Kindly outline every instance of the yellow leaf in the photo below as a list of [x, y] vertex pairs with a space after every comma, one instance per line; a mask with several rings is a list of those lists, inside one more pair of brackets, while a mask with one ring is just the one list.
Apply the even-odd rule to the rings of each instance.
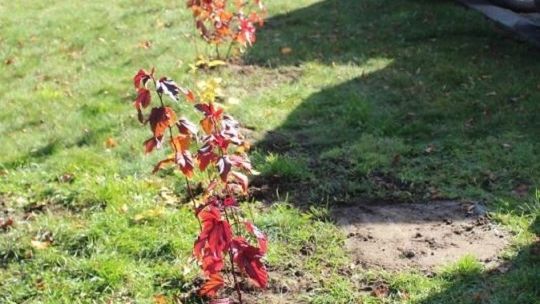
[[227, 64], [225, 61], [219, 60], [213, 60], [209, 62], [207, 63], [209, 64], [207, 64], [209, 68], [215, 68], [213, 67], [223, 66]]

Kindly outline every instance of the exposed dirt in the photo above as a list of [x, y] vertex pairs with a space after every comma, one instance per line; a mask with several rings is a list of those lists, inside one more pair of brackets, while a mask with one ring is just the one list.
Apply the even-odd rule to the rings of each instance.
[[333, 215], [338, 224], [347, 234], [346, 247], [356, 264], [366, 268], [380, 268], [392, 271], [414, 268], [424, 271], [430, 271], [439, 266], [454, 262], [468, 254], [475, 256], [489, 267], [496, 266], [498, 262], [498, 254], [508, 244], [510, 235], [488, 219], [484, 207], [475, 203], [464, 203], [453, 201], [437, 201], [426, 204], [379, 204], [361, 205], [339, 208], [334, 211]]

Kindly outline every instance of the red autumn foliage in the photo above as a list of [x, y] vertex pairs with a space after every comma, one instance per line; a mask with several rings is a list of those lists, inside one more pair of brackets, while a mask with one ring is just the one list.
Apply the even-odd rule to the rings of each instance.
[[219, 289], [221, 289], [224, 285], [224, 281], [222, 275], [218, 273], [214, 274], [213, 273], [201, 288], [199, 292], [201, 295], [210, 297], [214, 297]]
[[187, 5], [192, 11], [196, 27], [199, 33], [204, 40], [210, 44], [219, 45], [225, 43], [237, 43], [242, 47], [252, 46], [256, 40], [256, 26], [262, 27], [264, 24], [264, 18], [266, 14], [266, 9], [260, 0], [235, 0], [231, 1], [227, 0], [188, 0]]
[[[194, 244], [193, 254], [199, 263], [206, 280], [198, 293], [202, 296], [215, 299], [227, 283], [221, 274], [225, 271], [229, 271], [236, 282], [238, 273], [253, 281], [255, 285], [263, 288], [267, 287], [268, 276], [262, 260], [268, 248], [267, 237], [250, 221], [245, 220], [238, 204], [238, 195], [248, 194], [248, 174], [255, 173], [245, 151], [248, 146], [240, 132], [240, 124], [211, 101], [203, 103], [197, 101], [197, 96], [189, 90], [178, 85], [171, 79], [165, 76], [156, 81], [153, 68], [150, 74], [140, 69], [133, 79], [137, 95], [135, 106], [141, 123], [149, 123], [153, 136], [144, 142], [145, 153], [150, 153], [163, 147], [169, 147], [171, 154], [156, 164], [153, 170], [153, 174], [166, 167], [173, 167], [186, 177], [187, 189], [194, 206], [194, 212], [200, 223], [200, 232]], [[179, 98], [183, 93], [187, 101], [195, 103], [194, 108], [203, 114], [200, 124], [205, 134], [200, 133], [197, 126], [184, 117], [178, 119], [175, 111], [164, 103], [163, 96], [167, 95], [176, 102]], [[208, 177], [208, 181], [202, 195], [200, 205], [195, 202], [188, 180], [197, 174]], [[151, 108], [146, 117], [144, 111], [152, 102], [152, 93], [156, 93], [160, 104]], [[239, 299], [241, 299], [240, 285], [234, 284]], [[250, 244], [247, 239], [256, 239], [257, 246]], [[213, 3], [216, 1], [198, 1], [202, 3]], [[165, 139], [169, 145], [162, 145]], [[153, 90], [149, 88], [153, 82]], [[239, 149], [233, 150], [234, 145]]]
[[258, 287], [263, 288], [267, 286], [268, 279], [268, 275], [265, 267], [261, 260], [264, 254], [260, 248], [250, 245], [243, 237], [237, 237], [232, 241], [232, 245], [234, 254], [234, 261], [239, 267], [241, 271], [246, 273], [250, 279], [254, 281]]
[[175, 124], [176, 120], [176, 115], [174, 111], [169, 107], [156, 107], [152, 109], [148, 119], [152, 131], [154, 135], [154, 137], [158, 137], [162, 136], [169, 127]]

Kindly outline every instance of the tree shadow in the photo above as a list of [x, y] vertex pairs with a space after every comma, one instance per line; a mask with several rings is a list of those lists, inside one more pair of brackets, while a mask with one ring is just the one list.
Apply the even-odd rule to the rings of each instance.
[[[540, 123], [536, 102], [540, 97], [538, 52], [527, 45], [514, 40], [480, 16], [449, 1], [405, 0], [388, 1], [366, 0], [327, 0], [270, 18], [258, 35], [258, 42], [245, 56], [246, 63], [270, 68], [323, 66], [318, 79], [337, 76], [328, 67], [358, 67], [360, 71], [373, 61], [386, 60], [385, 66], [324, 87], [303, 100], [287, 117], [279, 127], [265, 134], [255, 147], [265, 159], [262, 163], [262, 175], [253, 181], [257, 198], [271, 202], [287, 193], [291, 202], [300, 207], [353, 205], [350, 212], [362, 213], [369, 219], [370, 203], [382, 206], [398, 202], [431, 202], [442, 199], [465, 199], [490, 201], [497, 197], [510, 197], [523, 194], [516, 190], [538, 184], [539, 160], [537, 154]], [[540, 247], [538, 241], [521, 249], [518, 255], [494, 271], [464, 269], [443, 275], [443, 290], [430, 296], [420, 303], [532, 303], [539, 298], [538, 254]], [[456, 211], [445, 216], [451, 220], [466, 219], [465, 213]], [[346, 215], [348, 207], [337, 209], [346, 214], [335, 217], [339, 226], [342, 218], [358, 221]], [[417, 208], [417, 218], [424, 222], [425, 212], [418, 204], [410, 204]], [[402, 216], [399, 222], [408, 223], [417, 220], [415, 216]], [[538, 233], [539, 219], [530, 228]]]
[[[273, 200], [275, 192], [264, 190], [279, 188], [281, 193], [288, 193], [298, 205], [379, 201], [428, 201], [451, 198], [471, 198], [480, 199], [497, 192], [509, 193], [520, 184], [532, 185], [537, 180], [533, 168], [538, 168], [538, 158], [533, 151], [539, 148], [536, 139], [540, 134], [540, 118], [533, 99], [540, 97], [535, 78], [540, 72], [535, 50], [508, 38], [478, 15], [448, 1], [422, 1], [328, 0], [270, 18], [258, 35], [258, 43], [244, 56], [247, 63], [268, 67], [301, 66], [308, 62], [321, 66], [346, 66], [362, 68], [374, 60], [385, 59], [390, 63], [380, 69], [322, 89], [308, 97], [292, 111], [280, 127], [267, 133], [255, 147], [264, 154], [277, 155], [276, 165], [254, 181], [259, 198]], [[281, 169], [293, 166], [297, 171], [305, 169], [306, 174], [289, 174]]]

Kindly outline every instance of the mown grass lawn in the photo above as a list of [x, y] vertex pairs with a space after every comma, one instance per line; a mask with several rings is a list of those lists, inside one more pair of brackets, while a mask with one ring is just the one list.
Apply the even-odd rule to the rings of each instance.
[[[268, 260], [272, 288], [258, 297], [257, 303], [274, 302], [289, 303], [540, 303], [540, 200], [536, 190], [540, 181], [540, 114], [540, 63], [537, 50], [514, 40], [481, 17], [449, 1], [405, 0], [329, 0], [267, 1], [270, 17], [254, 48], [242, 55], [243, 64], [208, 72], [189, 72], [189, 66], [205, 46], [194, 47], [192, 20], [182, 1], [22, 1], [0, 2], [0, 140], [0, 211], [16, 220], [12, 228], [0, 232], [0, 303], [151, 303], [163, 294], [169, 301], [200, 302], [191, 292], [197, 287], [198, 268], [189, 257], [198, 226], [184, 200], [183, 180], [168, 172], [153, 177], [149, 171], [162, 154], [144, 156], [141, 144], [149, 132], [138, 124], [131, 103], [134, 96], [130, 77], [140, 68], [158, 67], [158, 72], [191, 87], [199, 80], [217, 77], [224, 79], [224, 107], [244, 123], [254, 141], [253, 159], [262, 174], [253, 181], [253, 198], [243, 206], [272, 240]], [[331, 208], [341, 205], [377, 201], [436, 203], [436, 199], [480, 200], [489, 207], [491, 216], [515, 234], [512, 246], [502, 254], [511, 267], [502, 272], [488, 272], [471, 257], [437, 271], [430, 278], [414, 270], [395, 273], [362, 269], [351, 275], [348, 258], [342, 247], [345, 237], [328, 215]], [[387, 297], [376, 298], [358, 288], [377, 281], [385, 281], [390, 289]], [[195, 118], [189, 105], [178, 105], [178, 111]], [[50, 246], [40, 249], [39, 243], [53, 240]], [[114, 148], [105, 143], [111, 138], [118, 144]]]

